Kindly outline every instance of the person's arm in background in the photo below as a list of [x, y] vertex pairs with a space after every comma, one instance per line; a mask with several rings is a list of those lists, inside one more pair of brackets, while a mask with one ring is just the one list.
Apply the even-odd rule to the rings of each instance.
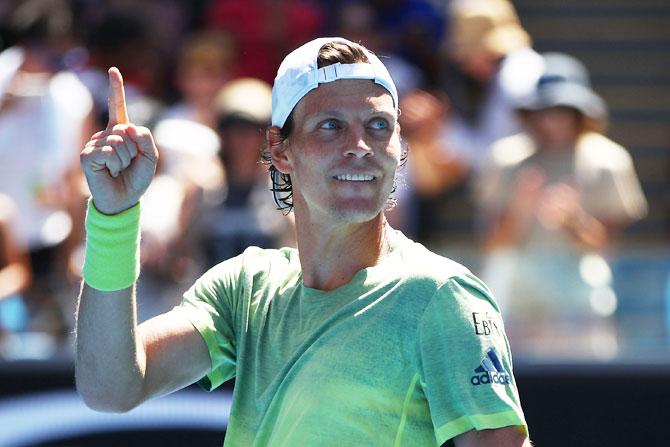
[[32, 275], [30, 263], [27, 252], [19, 246], [11, 230], [11, 222], [16, 211], [15, 210], [11, 199], [0, 194], [0, 300], [21, 292], [27, 288], [31, 283]]
[[608, 224], [602, 222], [587, 212], [580, 204], [580, 194], [574, 187], [564, 183], [556, 183], [545, 188], [536, 213], [539, 220], [546, 228], [563, 231], [570, 236], [576, 244], [587, 249], [599, 249], [607, 246], [618, 229], [623, 227], [623, 222], [619, 224], [612, 222]]
[[401, 101], [401, 114], [399, 119], [402, 130], [402, 136], [407, 139], [411, 153], [411, 181], [416, 192], [423, 197], [434, 197], [456, 186], [463, 181], [469, 169], [463, 162], [456, 157], [449, 154], [442, 137], [442, 130], [448, 117], [448, 110], [446, 100], [442, 101], [428, 92], [418, 90], [407, 94]]
[[[539, 169], [527, 168], [520, 171], [512, 186], [511, 196], [505, 205], [493, 212], [488, 220], [484, 237], [484, 247], [486, 251], [492, 251], [496, 249], [517, 246], [526, 236], [526, 232], [535, 216], [545, 183], [545, 176]], [[494, 186], [493, 188], [506, 190], [502, 183]]]
[[533, 168], [524, 168], [515, 181], [512, 197], [507, 206], [499, 211], [487, 227], [484, 244], [485, 248], [489, 251], [496, 248], [515, 246], [523, 239], [532, 220], [537, 219], [546, 229], [565, 232], [578, 245], [585, 248], [598, 249], [607, 246], [613, 236], [622, 225], [602, 222], [587, 212], [580, 204], [579, 192], [574, 188], [564, 183], [546, 184], [544, 174], [540, 171]]
[[[78, 304], [75, 376], [78, 390], [89, 407], [104, 411], [127, 411], [150, 398], [182, 388], [203, 376], [211, 367], [208, 351], [202, 337], [188, 321], [171, 312], [158, 316], [138, 326], [136, 318], [135, 284], [115, 290], [103, 291], [90, 286], [85, 275]], [[106, 130], [96, 133], [86, 145], [81, 154], [81, 162], [92, 197], [91, 206], [95, 206], [98, 212], [112, 219], [120, 213], [134, 209], [152, 180], [156, 167], [158, 153], [149, 129], [128, 124], [121, 74], [115, 69], [110, 69], [110, 121]]]

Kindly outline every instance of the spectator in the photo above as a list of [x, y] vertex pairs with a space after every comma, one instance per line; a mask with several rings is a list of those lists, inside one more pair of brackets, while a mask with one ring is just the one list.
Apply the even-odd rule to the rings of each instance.
[[154, 131], [155, 141], [161, 152], [156, 174], [143, 199], [143, 212], [141, 226], [143, 232], [142, 251], [143, 278], [138, 285], [138, 295], [143, 303], [138, 315], [140, 322], [173, 307], [185, 282], [189, 282], [201, 273], [203, 260], [195, 246], [198, 242], [196, 228], [197, 218], [205, 205], [216, 201], [224, 187], [224, 174], [222, 165], [217, 155], [220, 148], [220, 140], [216, 132], [208, 126], [186, 119], [164, 119], [157, 124]]
[[442, 89], [430, 91], [415, 91], [403, 98], [401, 122], [404, 136], [415, 156], [410, 158], [409, 182], [419, 200], [413, 200], [414, 228], [417, 239], [434, 247], [448, 248], [449, 252], [464, 250], [463, 256], [469, 256], [476, 225], [476, 208], [471, 197], [471, 183], [476, 181], [484, 165], [488, 148], [496, 139], [514, 134], [520, 130], [514, 107], [514, 101], [530, 91], [539, 76], [542, 60], [530, 47], [530, 38], [521, 26], [512, 5], [506, 0], [454, 0], [449, 7], [450, 32], [444, 42], [448, 58], [444, 63], [448, 76]]
[[344, 37], [352, 41], [361, 43], [380, 56], [395, 82], [401, 97], [410, 90], [421, 88], [425, 83], [425, 79], [420, 69], [398, 53], [394, 48], [394, 37], [398, 30], [383, 25], [378, 12], [370, 2], [359, 0], [351, 0], [337, 6], [335, 11], [336, 23], [336, 28], [333, 34]]
[[65, 316], [72, 312], [60, 308], [73, 302], [57, 303], [57, 290], [66, 285], [68, 259], [75, 240], [81, 239], [81, 234], [73, 224], [72, 216], [83, 216], [84, 202], [77, 153], [92, 128], [92, 101], [89, 93], [74, 73], [64, 68], [64, 55], [73, 45], [73, 18], [68, 2], [61, 0], [30, 0], [17, 3], [7, 18], [7, 27], [15, 44], [0, 53], [0, 155], [3, 161], [0, 167], [0, 192], [10, 197], [18, 210], [10, 233], [17, 238], [14, 245], [27, 247], [34, 281], [25, 293], [34, 316], [32, 322], [33, 328], [63, 336], [69, 333]]
[[281, 243], [292, 243], [292, 227], [288, 216], [278, 216], [268, 193], [269, 186], [266, 172], [260, 164], [260, 151], [264, 143], [263, 130], [269, 122], [271, 114], [271, 86], [263, 81], [251, 78], [242, 78], [231, 82], [218, 93], [216, 101], [220, 116], [219, 127], [222, 143], [220, 155], [226, 174], [226, 191], [222, 201], [204, 211], [202, 221], [204, 226], [202, 243], [208, 267], [239, 254], [250, 244], [271, 249]]
[[118, 7], [103, 9], [101, 16], [93, 19], [89, 29], [87, 47], [91, 51], [88, 66], [77, 74], [93, 95], [98, 124], [107, 123], [107, 69], [111, 66], [116, 66], [124, 71], [126, 80], [126, 98], [130, 115], [135, 123], [147, 126], [154, 124], [164, 104], [159, 100], [163, 92], [160, 87], [164, 84], [162, 76], [163, 60], [156, 44], [152, 39], [150, 24], [148, 18], [140, 14], [134, 9]]
[[[419, 68], [428, 84], [435, 85], [438, 78], [439, 56], [439, 48], [445, 33], [445, 16], [444, 1], [424, 0], [367, 0], [373, 9], [377, 11], [381, 28], [387, 32], [386, 40], [395, 53], [400, 55], [410, 64]], [[375, 29], [371, 32], [380, 32]]]
[[214, 0], [206, 12], [205, 23], [211, 29], [225, 30], [233, 37], [240, 57], [237, 75], [244, 77], [256, 77], [270, 83], [274, 79], [276, 68], [283, 57], [291, 48], [306, 41], [320, 33], [323, 26], [324, 16], [322, 9], [317, 3], [309, 0]]
[[451, 32], [446, 43], [448, 54], [465, 78], [460, 83], [446, 82], [445, 89], [450, 98], [453, 111], [449, 124], [445, 127], [444, 140], [449, 142], [449, 150], [478, 172], [490, 146], [497, 139], [517, 133], [520, 129], [514, 109], [516, 101], [531, 91], [539, 76], [542, 68], [542, 58], [531, 47], [530, 37], [522, 27], [512, 4], [507, 0], [454, 0], [450, 10]]
[[231, 77], [234, 71], [235, 55], [231, 40], [225, 33], [210, 31], [196, 34], [190, 37], [182, 46], [177, 63], [176, 82], [181, 98], [179, 102], [163, 111], [160, 118], [167, 119], [188, 119], [208, 126], [215, 129], [217, 124], [217, 116], [215, 104], [216, 94]]
[[485, 246], [487, 253], [484, 276], [496, 294], [507, 317], [512, 341], [518, 348], [574, 355], [598, 355], [598, 348], [586, 341], [613, 340], [608, 320], [616, 308], [616, 298], [611, 287], [611, 271], [603, 255], [611, 247], [616, 231], [645, 215], [647, 206], [628, 151], [601, 134], [606, 118], [606, 107], [602, 99], [591, 89], [587, 71], [579, 61], [567, 55], [555, 53], [544, 55], [545, 68], [533, 94], [516, 104], [526, 131], [501, 140], [492, 147], [492, 170], [482, 178], [480, 202], [487, 220]]
[[29, 259], [25, 248], [17, 245], [18, 241], [12, 234], [12, 221], [17, 218], [16, 209], [11, 199], [0, 193], [0, 342], [5, 334], [25, 330], [28, 325], [28, 312], [22, 295], [31, 283], [31, 272]]
[[434, 201], [440, 201], [444, 195], [459, 187], [466, 178], [469, 168], [460, 158], [454, 156], [442, 139], [444, 127], [450, 118], [449, 102], [445, 95], [416, 89], [400, 100], [402, 113], [400, 120], [403, 136], [409, 145], [412, 155], [409, 163], [408, 188], [417, 196], [417, 200], [413, 200], [415, 215], [413, 219], [413, 231], [424, 241], [430, 240], [428, 227], [435, 222], [424, 209], [434, 209]]

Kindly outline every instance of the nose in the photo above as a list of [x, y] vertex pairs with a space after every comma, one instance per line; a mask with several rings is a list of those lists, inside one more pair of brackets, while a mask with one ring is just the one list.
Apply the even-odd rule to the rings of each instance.
[[372, 148], [365, 138], [365, 131], [362, 129], [351, 129], [350, 134], [345, 149], [344, 155], [348, 157], [355, 157], [360, 158], [373, 156], [374, 153]]

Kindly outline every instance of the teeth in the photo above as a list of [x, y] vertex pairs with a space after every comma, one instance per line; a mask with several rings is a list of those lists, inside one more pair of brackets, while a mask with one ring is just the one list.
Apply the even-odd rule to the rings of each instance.
[[365, 174], [344, 174], [342, 175], [337, 175], [336, 178], [337, 180], [346, 181], [369, 181], [374, 180], [374, 176]]

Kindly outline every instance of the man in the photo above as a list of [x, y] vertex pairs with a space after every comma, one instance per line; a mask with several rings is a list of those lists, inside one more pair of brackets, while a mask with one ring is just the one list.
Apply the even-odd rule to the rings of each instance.
[[90, 407], [110, 411], [126, 411], [150, 398], [174, 391], [197, 380], [210, 390], [233, 377], [237, 378], [226, 438], [227, 445], [440, 445], [453, 439], [456, 446], [528, 446], [527, 430], [511, 370], [511, 359], [500, 316], [487, 288], [462, 266], [433, 254], [385, 224], [384, 209], [393, 185], [401, 154], [396, 89], [381, 61], [363, 47], [338, 37], [311, 41], [288, 55], [280, 67], [273, 89], [272, 125], [267, 137], [276, 202], [294, 209], [299, 249], [265, 250], [254, 248], [209, 270], [185, 295], [181, 306], [136, 327], [133, 286], [137, 277], [136, 254], [138, 203], [153, 174], [157, 153], [148, 130], [126, 124], [121, 76], [111, 68], [110, 126], [92, 137], [82, 153], [82, 162], [92, 194], [87, 220], [88, 242], [78, 320], [76, 377], [78, 389]]

